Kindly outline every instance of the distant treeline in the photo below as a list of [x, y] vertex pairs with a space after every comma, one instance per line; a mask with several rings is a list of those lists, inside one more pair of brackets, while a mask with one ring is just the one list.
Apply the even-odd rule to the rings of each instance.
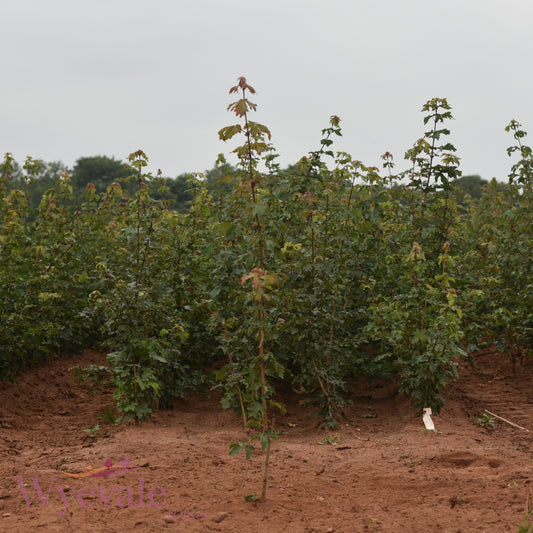
[[[79, 157], [72, 169], [60, 162], [31, 161], [26, 163], [37, 167], [30, 182], [23, 183], [27, 174], [20, 164], [15, 163], [11, 178], [13, 187], [23, 188], [26, 192], [31, 208], [36, 209], [46, 191], [55, 187], [58, 178], [63, 172], [68, 172], [75, 199], [82, 198], [81, 194], [89, 184], [94, 185], [96, 193], [104, 193], [113, 182], [120, 183], [125, 195], [132, 195], [135, 191], [137, 170], [122, 161], [106, 156]], [[190, 180], [191, 176], [198, 177], [197, 173], [183, 173], [174, 178], [168, 177], [156, 176], [148, 183], [152, 198], [168, 203], [168, 208], [182, 213], [187, 212], [194, 196], [194, 180]], [[230, 182], [238, 173], [238, 169], [226, 163], [222, 168], [214, 167], [203, 174], [208, 192], [217, 197], [221, 196], [231, 188]], [[466, 195], [476, 199], [480, 198], [484, 187], [489, 183], [478, 175], [467, 175], [457, 179], [455, 188], [458, 202], [461, 203]], [[508, 186], [503, 183], [497, 183], [502, 190]], [[284, 172], [290, 172], [290, 167]]]

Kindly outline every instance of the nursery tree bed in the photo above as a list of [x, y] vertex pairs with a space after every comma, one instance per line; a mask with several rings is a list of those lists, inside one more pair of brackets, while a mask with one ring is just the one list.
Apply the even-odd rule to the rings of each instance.
[[[281, 394], [288, 413], [275, 415], [274, 426], [283, 432], [279, 440], [272, 443], [267, 502], [245, 501], [246, 496], [261, 493], [263, 454], [257, 451], [248, 462], [243, 455], [229, 456], [229, 444], [248, 440], [238, 415], [222, 410], [218, 394], [192, 396], [176, 402], [173, 409], [158, 411], [147, 421], [116, 426], [97, 416], [113, 403], [112, 392], [93, 392], [87, 383], [78, 383], [69, 369], [75, 364], [105, 364], [105, 355], [90, 350], [73, 358], [52, 361], [20, 375], [16, 383], [0, 383], [0, 530], [12, 532], [44, 531], [171, 532], [362, 532], [366, 531], [515, 532], [524, 521], [525, 506], [532, 504], [533, 442], [533, 412], [532, 361], [514, 367], [502, 354], [484, 353], [474, 356], [475, 368], [462, 361], [459, 381], [449, 386], [444, 395], [445, 404], [439, 415], [433, 417], [437, 432], [427, 432], [411, 400], [397, 393], [394, 385], [384, 382], [368, 383], [362, 379], [349, 383], [351, 400], [337, 429], [320, 429], [319, 418], [311, 418], [313, 408], [302, 405], [303, 396], [291, 390]], [[497, 419], [482, 418], [486, 409], [526, 429], [520, 429]], [[34, 493], [37, 482], [42, 494]]]

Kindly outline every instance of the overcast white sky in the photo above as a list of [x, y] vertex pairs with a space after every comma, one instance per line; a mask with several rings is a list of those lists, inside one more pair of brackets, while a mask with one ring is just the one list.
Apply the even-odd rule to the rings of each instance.
[[511, 119], [518, 119], [533, 137], [533, 31], [533, 0], [91, 0], [1, 0], [0, 7], [0, 152], [12, 152], [19, 163], [27, 156], [73, 165], [80, 156], [106, 155], [125, 160], [128, 154], [140, 148], [149, 155], [152, 170], [161, 168], [165, 176], [213, 168], [218, 152], [228, 153], [235, 146], [218, 141], [217, 130], [236, 121], [226, 109], [232, 99], [227, 92], [241, 74], [258, 90], [253, 99], [259, 106], [252, 119], [268, 125], [283, 165], [289, 165], [319, 146], [320, 133], [334, 113], [342, 118], [343, 138], [332, 148], [346, 151], [366, 164], [379, 166], [381, 153], [393, 152], [398, 171], [406, 167], [402, 156], [424, 132], [421, 107], [431, 97], [447, 98], [455, 118], [449, 125], [465, 173], [505, 180], [512, 163], [505, 150], [514, 140], [503, 129]]

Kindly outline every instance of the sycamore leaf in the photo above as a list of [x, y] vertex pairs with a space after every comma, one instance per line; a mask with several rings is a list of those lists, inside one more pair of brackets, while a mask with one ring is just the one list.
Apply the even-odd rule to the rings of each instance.
[[255, 138], [257, 138], [263, 135], [267, 136], [270, 141], [271, 137], [271, 133], [267, 126], [264, 125], [256, 122], [250, 121], [248, 123], [248, 127], [251, 135]]
[[235, 135], [243, 131], [241, 125], [237, 124], [236, 125], [228, 126], [221, 129], [218, 133], [219, 137], [222, 141], [226, 141], [230, 139]]

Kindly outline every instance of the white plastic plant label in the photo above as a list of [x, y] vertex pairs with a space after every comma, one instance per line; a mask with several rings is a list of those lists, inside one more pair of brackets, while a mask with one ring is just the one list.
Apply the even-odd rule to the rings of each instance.
[[423, 416], [423, 421], [427, 430], [435, 430], [434, 424], [431, 417], [432, 412], [431, 408], [424, 408], [423, 411], [424, 411]]

